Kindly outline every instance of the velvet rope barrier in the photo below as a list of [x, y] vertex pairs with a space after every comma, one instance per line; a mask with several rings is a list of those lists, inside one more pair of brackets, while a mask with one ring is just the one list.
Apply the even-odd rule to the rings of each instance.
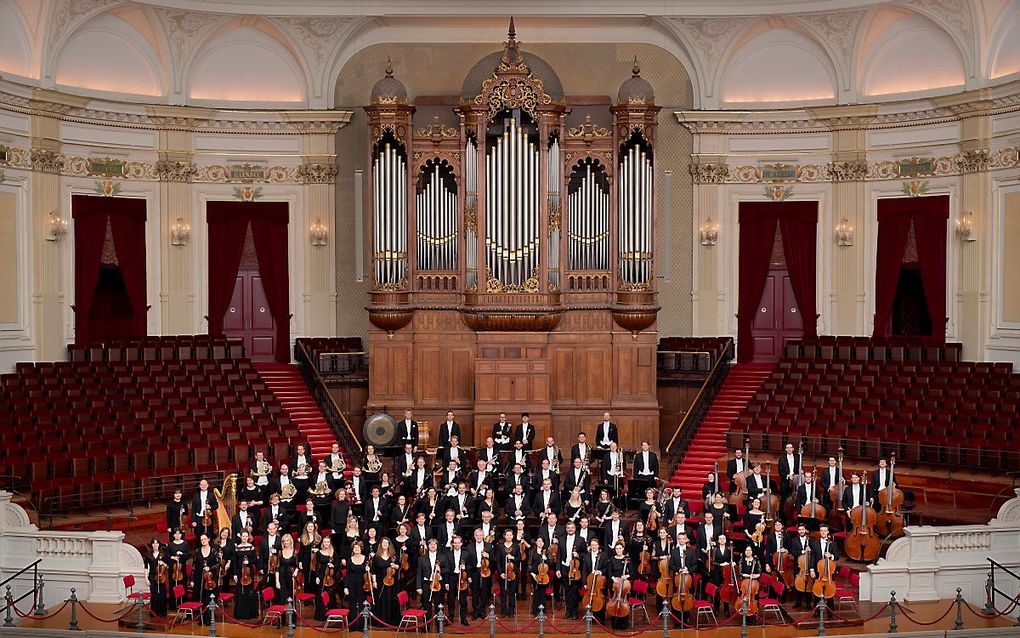
[[342, 630], [348, 629], [348, 627], [339, 627], [335, 629], [327, 629], [323, 627], [317, 627], [308, 623], [308, 622], [301, 614], [295, 613], [297, 620], [297, 624], [313, 630], [318, 633], [327, 634], [334, 632], [339, 632]]
[[[127, 610], [123, 614], [112, 619], [107, 619], [97, 616], [88, 610], [87, 606], [79, 600], [78, 605], [84, 613], [96, 621], [104, 623], [116, 623], [130, 615], [136, 613], [134, 606], [129, 606]], [[203, 614], [205, 610], [203, 607]]]
[[547, 620], [547, 626], [555, 632], [563, 634], [573, 634], [584, 622], [583, 616], [571, 627], [565, 630], [558, 627], [550, 620]]
[[632, 638], [651, 631], [660, 631], [659, 629], [654, 627], [634, 632], [617, 632], [610, 628], [604, 625], [596, 619], [593, 619], [596, 625], [610, 635], [622, 638]]
[[64, 602], [61, 606], [51, 613], [42, 616], [38, 616], [22, 613], [15, 604], [11, 603], [11, 607], [17, 616], [24, 619], [45, 620], [52, 618], [61, 612], [70, 602], [69, 600]]
[[236, 624], [246, 628], [259, 628], [263, 626], [263, 623], [254, 624], [250, 624], [238, 619], [234, 618], [225, 612], [223, 607], [217, 607], [221, 612], [224, 619], [234, 624]]
[[933, 621], [927, 622], [917, 620], [911, 617], [914, 612], [910, 612], [902, 603], [898, 603], [898, 607], [903, 614], [905, 618], [911, 622], [920, 626], [932, 626], [942, 621], [955, 607], [956, 603], [954, 601], [939, 618]]
[[996, 613], [993, 615], [987, 614], [983, 612], [975, 611], [968, 602], [964, 601], [964, 604], [971, 613], [982, 618], [993, 619], [1011, 614], [1016, 606], [1020, 604], [1020, 593], [1018, 596], [1012, 599], [1005, 610], [1000, 611], [995, 607]]
[[527, 625], [521, 628], [514, 629], [507, 626], [503, 623], [500, 619], [496, 618], [496, 624], [497, 624], [506, 631], [513, 633], [521, 633], [525, 632], [529, 629], [537, 624], [537, 618]]
[[[887, 602], [882, 605], [876, 613], [867, 618], [863, 618], [858, 622], [865, 623], [878, 618], [891, 604]], [[846, 618], [832, 610], [827, 611], [833, 617], [844, 622], [855, 623], [859, 621]]]

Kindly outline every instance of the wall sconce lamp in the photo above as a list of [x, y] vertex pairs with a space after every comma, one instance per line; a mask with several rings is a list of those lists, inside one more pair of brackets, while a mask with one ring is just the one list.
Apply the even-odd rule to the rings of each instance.
[[719, 224], [713, 221], [710, 216], [699, 228], [700, 233], [701, 243], [704, 246], [713, 246], [717, 244], [719, 235]]
[[329, 233], [328, 226], [321, 221], [318, 217], [313, 224], [309, 227], [309, 233], [311, 245], [317, 247], [326, 246], [328, 241]]
[[961, 241], [968, 242], [972, 242], [976, 240], [974, 233], [974, 217], [972, 212], [963, 212], [955, 223], [955, 231], [957, 236]]
[[170, 226], [170, 233], [171, 245], [176, 246], [186, 246], [190, 239], [191, 226], [182, 217], [178, 217], [176, 221]]
[[850, 221], [844, 216], [835, 227], [835, 238], [836, 242], [839, 247], [849, 247], [854, 245], [854, 228]]
[[45, 238], [48, 241], [58, 241], [68, 233], [68, 222], [62, 218], [57, 210], [54, 210], [49, 213], [48, 232]]

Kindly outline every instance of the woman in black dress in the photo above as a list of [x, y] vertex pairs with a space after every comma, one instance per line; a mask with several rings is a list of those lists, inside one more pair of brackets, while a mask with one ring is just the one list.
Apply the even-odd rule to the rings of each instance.
[[[414, 570], [414, 564], [412, 551], [416, 553], [418, 549], [409, 547], [410, 538], [408, 525], [402, 524], [397, 527], [397, 534], [393, 541], [394, 552], [398, 563], [401, 563], [401, 570], [398, 576], [398, 586], [402, 589], [413, 591], [414, 589], [412, 581]], [[408, 569], [404, 571], [403, 566], [404, 562], [408, 565]]]
[[276, 600], [277, 604], [286, 604], [288, 599], [294, 598], [294, 577], [296, 573], [299, 560], [292, 535], [286, 534], [281, 537], [282, 548], [280, 554], [279, 565], [276, 575], [275, 583], [277, 594]]
[[[623, 544], [618, 543], [613, 546], [613, 554], [609, 559], [609, 582], [610, 586], [607, 598], [607, 604], [613, 597], [618, 585], [622, 581], [628, 581], [632, 582], [634, 577], [633, 566], [626, 552]], [[629, 614], [623, 617], [613, 617], [612, 624], [614, 629], [627, 629], [629, 622]]]
[[225, 526], [220, 529], [216, 540], [214, 546], [220, 557], [220, 583], [221, 589], [228, 589], [231, 584], [230, 579], [234, 572], [233, 568], [233, 564], [235, 548], [235, 543], [231, 536], [231, 530], [229, 526]]
[[251, 542], [251, 536], [247, 530], [242, 530], [239, 542], [235, 545], [233, 563], [236, 582], [234, 605], [234, 617], [240, 621], [259, 617], [258, 584], [258, 569], [257, 550]]
[[626, 552], [630, 559], [632, 567], [638, 565], [640, 561], [640, 555], [643, 550], [651, 544], [652, 538], [646, 534], [644, 520], [639, 519], [635, 521], [631, 536], [629, 537]]
[[518, 597], [525, 598], [527, 593], [528, 578], [522, 576], [529, 551], [531, 550], [532, 544], [530, 535], [526, 529], [524, 520], [519, 520], [516, 524], [513, 539], [518, 545], [517, 561], [515, 565], [516, 573], [518, 576]]
[[[501, 615], [505, 618], [516, 616], [517, 580], [527, 581], [527, 577], [521, 579], [520, 566], [522, 545], [515, 541], [515, 530], [505, 529], [503, 542], [495, 546], [496, 556], [495, 566], [501, 591], [500, 595]], [[509, 565], [513, 566], [513, 580], [510, 580]]]
[[366, 593], [364, 589], [364, 577], [370, 566], [367, 557], [363, 553], [363, 544], [360, 540], [354, 542], [351, 548], [351, 556], [346, 562], [346, 575], [344, 579], [344, 587], [348, 602], [350, 625], [352, 631], [363, 631], [364, 623], [361, 614], [363, 604], [366, 598]]
[[[323, 622], [326, 618], [326, 611], [337, 606], [339, 599], [337, 593], [341, 575], [341, 558], [339, 552], [333, 547], [330, 537], [326, 536], [322, 540], [318, 553], [314, 556], [315, 560], [313, 582], [321, 593], [315, 599], [315, 618]], [[326, 593], [326, 602], [322, 601], [322, 593]]]
[[310, 521], [305, 524], [298, 540], [299, 560], [299, 564], [303, 574], [306, 593], [315, 593], [311, 588], [314, 583], [313, 573], [311, 561], [312, 554], [317, 551], [322, 541], [322, 537], [319, 533], [316, 526], [313, 522]]
[[548, 567], [546, 574], [546, 580], [551, 579], [551, 574], [555, 573], [555, 560], [549, 556], [543, 538], [540, 536], [535, 538], [534, 548], [528, 559], [528, 580], [533, 584], [533, 594], [531, 608], [533, 615], [538, 616], [539, 607], [545, 607], [549, 612], [553, 611], [547, 607], [547, 592], [551, 581], [544, 583], [538, 582], [539, 572], [540, 567], [544, 565]]
[[148, 553], [143, 557], [147, 571], [150, 594], [150, 611], [159, 618], [167, 615], [169, 572], [169, 567], [166, 561], [164, 548], [157, 538], [153, 538], [150, 543]]
[[390, 529], [398, 530], [401, 525], [410, 525], [413, 518], [412, 507], [408, 504], [406, 495], [401, 494], [397, 498], [395, 505], [390, 509], [389, 514]]
[[[374, 612], [377, 617], [389, 626], [397, 626], [401, 616], [396, 593], [401, 589], [399, 557], [392, 542], [387, 538], [383, 538], [380, 542], [379, 547], [372, 561], [372, 575], [374, 586], [374, 595], [375, 599]], [[392, 584], [387, 584], [387, 579], [392, 580]]]
[[166, 554], [170, 570], [169, 588], [170, 592], [170, 609], [176, 609], [183, 600], [183, 596], [179, 597], [173, 595], [173, 591], [177, 586], [187, 587], [187, 564], [191, 554], [190, 546], [183, 539], [183, 530], [179, 528], [173, 531], [171, 540], [166, 549]]
[[585, 504], [581, 496], [579, 486], [575, 486], [571, 491], [568, 499], [564, 506], [564, 516], [567, 522], [573, 522], [577, 525], [581, 517], [585, 515]]
[[379, 542], [379, 538], [378, 533], [375, 527], [369, 527], [366, 531], [363, 548], [363, 553], [369, 557], [374, 556], [378, 548]]
[[[194, 553], [192, 572], [192, 591], [194, 602], [200, 602], [204, 606], [208, 606], [212, 596], [218, 595], [219, 572], [220, 560], [217, 551], [211, 544], [209, 537], [203, 533], [199, 538], [199, 549]], [[207, 609], [203, 615], [203, 623], [209, 624], [212, 620], [211, 611]]]
[[[761, 509], [762, 503], [760, 497], [755, 497], [751, 502], [743, 520], [743, 529], [748, 539], [748, 546], [752, 548], [755, 556], [760, 559], [763, 553], [764, 539], [768, 535], [767, 526], [764, 520], [765, 512]], [[762, 524], [761, 541], [755, 541], [752, 536], [756, 531], [759, 524]]]
[[337, 549], [342, 560], [350, 557], [352, 544], [357, 541], [361, 537], [361, 533], [358, 520], [352, 513], [349, 513], [343, 533], [339, 536], [341, 540], [340, 545]]

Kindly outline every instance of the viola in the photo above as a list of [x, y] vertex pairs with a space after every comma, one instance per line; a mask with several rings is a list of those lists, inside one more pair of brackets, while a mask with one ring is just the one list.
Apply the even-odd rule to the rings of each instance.
[[904, 498], [903, 492], [897, 487], [894, 481], [895, 461], [895, 456], [891, 456], [888, 486], [879, 490], [878, 501], [882, 508], [876, 518], [876, 530], [884, 536], [897, 537], [903, 535], [904, 519], [902, 509]]
[[656, 585], [656, 591], [659, 596], [664, 599], [669, 599], [673, 596], [674, 581], [669, 572], [668, 566], [669, 562], [668, 556], [661, 556], [658, 562], [658, 566], [660, 575]]
[[504, 573], [504, 580], [508, 581], [512, 581], [516, 580], [515, 565], [515, 561], [512, 556], [508, 554]]
[[405, 547], [401, 546], [400, 564], [400, 568], [401, 572], [407, 572], [410, 570], [409, 557]]
[[589, 597], [588, 604], [594, 613], [601, 612], [606, 606], [605, 594], [606, 577], [602, 574], [597, 574], [593, 571], [588, 577], [586, 587]]
[[639, 561], [638, 574], [641, 576], [646, 576], [651, 573], [650, 562], [650, 553], [647, 544], [644, 544], [639, 556]]
[[654, 503], [653, 503], [649, 511], [645, 526], [646, 531], [651, 532], [655, 532], [658, 527], [658, 520], [659, 516]]
[[[875, 531], [876, 519], [870, 505], [866, 501], [864, 504], [856, 507], [849, 513], [853, 526], [845, 539], [844, 546], [848, 555], [855, 560], [869, 562], [877, 559], [881, 546], [881, 542]], [[866, 493], [867, 489], [866, 479], [861, 489]]]
[[824, 558], [816, 564], [817, 577], [812, 588], [813, 594], [817, 597], [832, 598], [835, 596], [837, 588], [834, 580], [835, 562], [827, 558]]
[[164, 585], [168, 582], [168, 566], [164, 563], [160, 563], [157, 568], [157, 582]]
[[458, 585], [458, 591], [465, 591], [469, 588], [468, 575], [464, 564], [462, 562], [460, 569], [460, 577]]
[[624, 559], [624, 568], [622, 576], [613, 584], [613, 598], [607, 603], [606, 610], [607, 617], [615, 617], [619, 618], [628, 616], [631, 610], [628, 595], [631, 588], [631, 584], [628, 577], [628, 573], [629, 560]]
[[577, 556], [576, 551], [572, 560], [571, 559], [568, 575], [568, 580], [572, 581], [576, 581], [580, 580], [581, 576], [580, 568], [581, 564], [580, 558]]
[[183, 580], [184, 576], [184, 570], [182, 561], [177, 557], [173, 558], [174, 564], [172, 577], [175, 582], [179, 582]]
[[242, 567], [241, 574], [241, 584], [246, 587], [251, 586], [253, 582], [253, 578], [252, 569], [249, 563], [246, 558]]
[[750, 535], [751, 540], [760, 545], [763, 541], [764, 535], [766, 529], [766, 525], [763, 520], [758, 522], [755, 526], [755, 530]]
[[332, 563], [329, 563], [325, 569], [322, 585], [326, 588], [332, 588], [335, 584], [335, 569]]

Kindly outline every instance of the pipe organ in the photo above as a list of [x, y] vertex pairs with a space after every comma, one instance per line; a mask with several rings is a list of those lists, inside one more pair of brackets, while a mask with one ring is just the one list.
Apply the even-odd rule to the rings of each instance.
[[611, 405], [619, 422], [641, 426], [644, 437], [654, 441], [659, 412], [655, 391], [655, 230], [657, 217], [653, 153], [658, 110], [650, 84], [641, 77], [637, 63], [616, 97], [570, 104], [553, 69], [544, 60], [521, 50], [512, 25], [503, 49], [482, 59], [469, 73], [458, 97], [431, 96], [415, 104], [387, 65], [386, 76], [373, 87], [371, 103], [365, 107], [370, 135], [372, 255], [369, 409], [414, 407], [423, 418], [441, 419], [448, 408], [468, 414], [468, 433], [501, 411], [528, 410], [541, 427], [562, 428], [565, 440]]

